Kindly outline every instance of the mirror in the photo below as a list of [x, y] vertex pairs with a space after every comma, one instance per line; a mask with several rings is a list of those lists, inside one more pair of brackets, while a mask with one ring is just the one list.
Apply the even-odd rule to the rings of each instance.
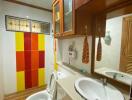
[[[98, 73], [99, 74], [104, 75], [115, 80], [122, 82], [128, 85], [130, 85], [132, 81], [132, 5], [126, 7], [116, 10], [115, 10], [106, 14], [107, 18], [106, 23], [106, 29], [105, 37], [101, 37], [102, 53], [101, 59], [97, 59], [96, 57], [100, 54], [101, 47], [98, 48], [99, 40], [98, 36], [97, 38], [96, 36], [95, 43], [95, 65], [94, 72]], [[100, 49], [97, 53], [97, 49]]]

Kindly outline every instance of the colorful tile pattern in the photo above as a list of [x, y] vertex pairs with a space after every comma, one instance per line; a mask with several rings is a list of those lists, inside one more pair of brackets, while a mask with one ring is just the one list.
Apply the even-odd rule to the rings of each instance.
[[18, 91], [22, 91], [25, 90], [25, 75], [24, 71], [21, 71], [17, 72], [17, 89]]
[[45, 40], [44, 42], [45, 35], [41, 34], [38, 34], [38, 50], [40, 51], [44, 51], [45, 49]]
[[41, 68], [45, 67], [45, 52], [44, 51], [40, 51], [39, 54], [39, 68]]
[[17, 90], [20, 91], [30, 88], [44, 85], [45, 83], [45, 36], [44, 34], [40, 34], [27, 32], [23, 33], [24, 32], [16, 32], [16, 63], [17, 79]]
[[45, 84], [45, 69], [43, 68], [39, 68], [38, 73], [38, 79], [39, 77], [38, 81], [40, 82], [38, 82], [39, 86], [43, 86], [41, 85]]
[[17, 71], [17, 72], [25, 70], [25, 61], [24, 52], [22, 51], [17, 51], [16, 54], [16, 59], [17, 57], [16, 61], [17, 63], [16, 65], [17, 69], [16, 67]]
[[16, 32], [16, 51], [24, 51], [24, 36], [23, 32]]

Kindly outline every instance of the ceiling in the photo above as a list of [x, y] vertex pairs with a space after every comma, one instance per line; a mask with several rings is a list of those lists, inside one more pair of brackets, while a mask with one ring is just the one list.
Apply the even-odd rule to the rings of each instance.
[[51, 10], [52, 8], [52, 0], [15, 0], [21, 2], [32, 5], [44, 8], [49, 9]]

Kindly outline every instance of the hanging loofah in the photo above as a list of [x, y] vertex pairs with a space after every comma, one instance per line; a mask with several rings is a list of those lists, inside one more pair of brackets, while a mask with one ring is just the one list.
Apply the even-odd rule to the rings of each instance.
[[97, 55], [96, 59], [97, 61], [101, 61], [102, 55], [102, 49], [101, 38], [99, 36], [99, 39], [97, 47]]
[[87, 39], [87, 35], [84, 40], [83, 49], [82, 62], [83, 63], [87, 64], [89, 61], [89, 45]]

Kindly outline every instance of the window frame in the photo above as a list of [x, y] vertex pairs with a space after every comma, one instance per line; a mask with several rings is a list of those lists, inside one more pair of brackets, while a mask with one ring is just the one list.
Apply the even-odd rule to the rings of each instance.
[[[49, 22], [42, 21], [34, 20], [26, 18], [17, 17], [8, 15], [5, 15], [5, 25], [6, 31], [17, 32], [30, 32], [34, 33], [43, 34], [50, 35], [51, 31], [51, 23]], [[45, 33], [46, 32], [32, 32], [32, 22], [36, 22], [44, 24], [47, 24], [45, 23], [49, 24], [49, 32]], [[18, 19], [19, 21], [19, 30], [15, 30], [11, 29], [13, 30], [9, 29], [8, 28], [8, 23], [7, 22], [8, 18], [11, 18], [15, 20], [16, 19]], [[30, 27], [29, 31], [20, 31], [20, 20], [25, 20], [29, 20], [29, 27]], [[42, 30], [42, 29], [41, 28], [41, 30]], [[44, 29], [43, 28], [43, 30], [44, 30]]]

